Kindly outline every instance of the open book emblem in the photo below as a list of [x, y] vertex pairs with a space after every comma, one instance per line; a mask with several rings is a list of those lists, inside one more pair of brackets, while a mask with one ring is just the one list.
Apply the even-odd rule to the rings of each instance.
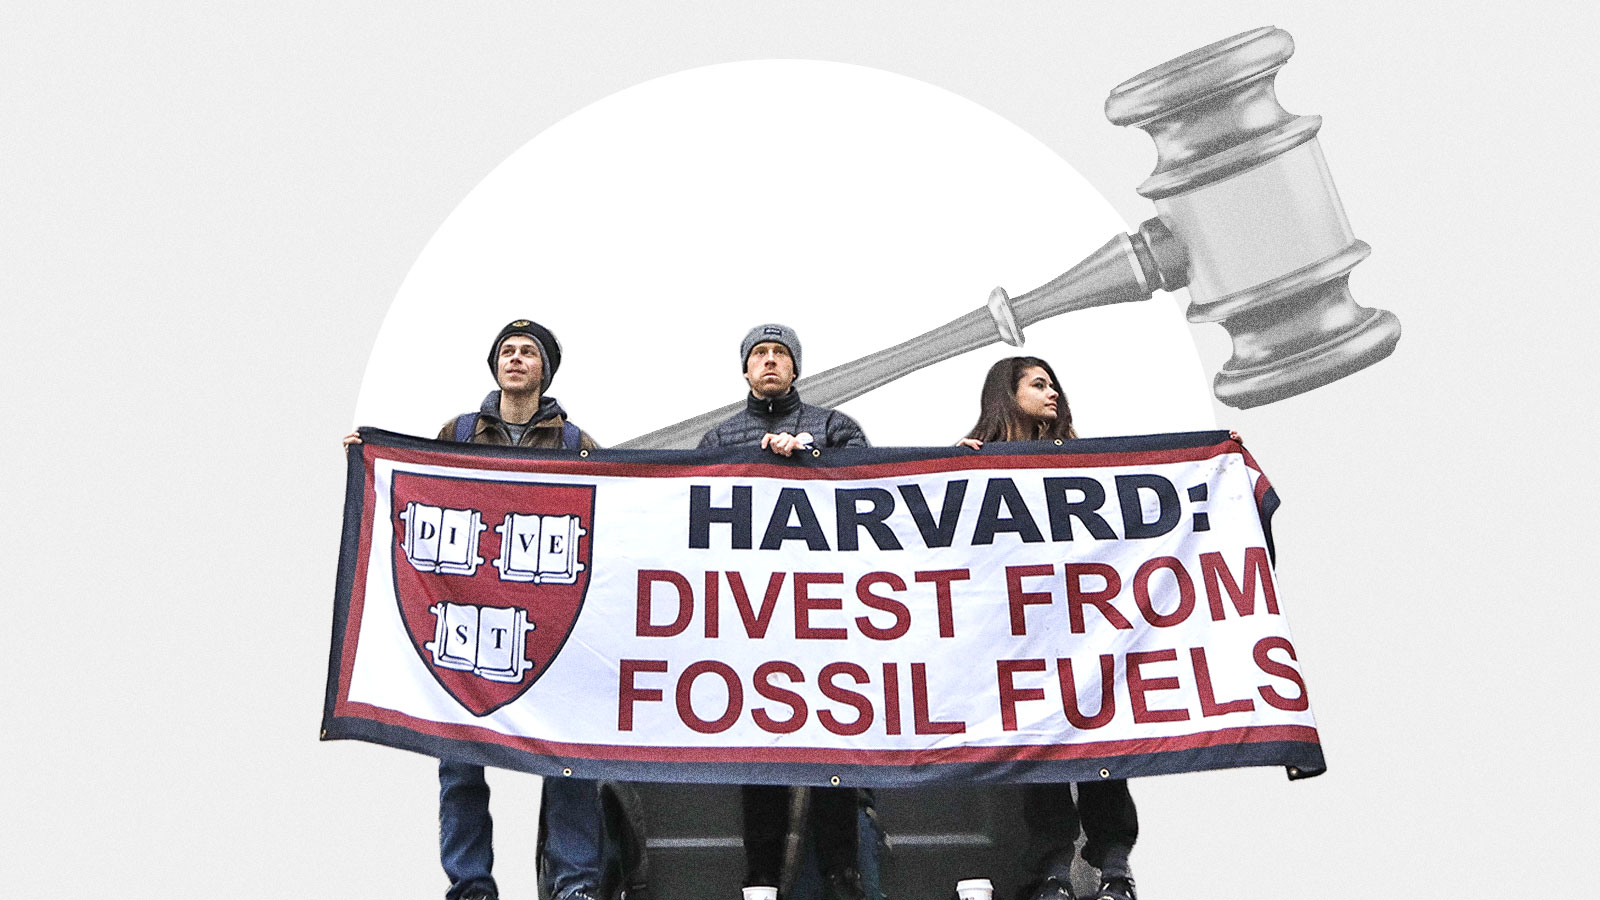
[[592, 486], [443, 477], [401, 472], [393, 480], [394, 533], [393, 566], [397, 603], [419, 659], [443, 688], [474, 715], [484, 716], [520, 697], [555, 661], [577, 621], [588, 584], [594, 493]]

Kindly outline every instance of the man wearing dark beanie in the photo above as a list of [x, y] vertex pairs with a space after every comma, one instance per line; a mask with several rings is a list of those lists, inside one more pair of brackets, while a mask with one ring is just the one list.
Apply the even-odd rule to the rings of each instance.
[[[502, 328], [490, 347], [487, 364], [499, 387], [485, 397], [478, 411], [453, 418], [441, 428], [437, 439], [490, 444], [555, 449], [563, 447], [563, 433], [570, 428], [565, 411], [555, 399], [545, 394], [561, 361], [561, 347], [552, 332], [529, 319], [516, 319]], [[597, 445], [584, 434], [579, 445], [568, 449], [591, 449]]]
[[[551, 331], [528, 319], [516, 319], [502, 328], [489, 349], [488, 364], [499, 388], [486, 396], [477, 411], [455, 416], [442, 426], [436, 438], [459, 442], [575, 451], [597, 447], [593, 439], [568, 421], [563, 407], [545, 392], [561, 362], [561, 347]], [[538, 870], [545, 893], [554, 900], [598, 900], [602, 868], [603, 808], [596, 780], [550, 777], [544, 780], [541, 805], [541, 832], [546, 836]], [[489, 792], [483, 766], [441, 758], [439, 763], [440, 799], [439, 818], [441, 863], [450, 881], [446, 900], [496, 900], [498, 893], [492, 873], [493, 855]], [[361, 441], [355, 433], [344, 439], [347, 446]]]
[[[787, 457], [798, 449], [869, 446], [860, 425], [844, 413], [803, 403], [793, 385], [800, 372], [801, 344], [793, 328], [773, 323], [751, 328], [740, 345], [741, 370], [750, 388], [745, 409], [708, 431], [698, 445], [702, 448], [757, 446]], [[862, 900], [866, 897], [858, 864], [858, 793], [852, 788], [812, 788], [808, 825], [823, 876], [824, 900]], [[746, 886], [777, 886], [781, 881], [785, 840], [789, 829], [789, 787], [748, 784], [742, 788], [743, 834], [747, 865]]]
[[[476, 413], [467, 413], [447, 421], [437, 436], [442, 440], [548, 449], [594, 449], [597, 443], [567, 420], [565, 409], [545, 392], [561, 362], [561, 348], [551, 331], [528, 319], [516, 319], [502, 328], [489, 349], [488, 364], [500, 389], [488, 393]], [[554, 900], [598, 900], [601, 874], [603, 812], [597, 782], [587, 779], [546, 777], [543, 786], [541, 808], [545, 846], [539, 874]], [[497, 897], [497, 890], [492, 877], [492, 827], [488, 807], [489, 791], [481, 765], [440, 760], [441, 859], [452, 884], [446, 900], [468, 900], [478, 896]]]

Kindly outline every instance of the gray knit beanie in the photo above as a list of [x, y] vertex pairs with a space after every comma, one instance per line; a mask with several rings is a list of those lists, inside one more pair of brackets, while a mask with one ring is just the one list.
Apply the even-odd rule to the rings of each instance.
[[741, 374], [747, 371], [749, 357], [756, 345], [766, 342], [775, 342], [783, 345], [789, 350], [794, 362], [795, 376], [799, 377], [801, 369], [801, 344], [795, 331], [787, 326], [780, 324], [770, 323], [757, 326], [751, 329], [744, 338], [740, 346]]

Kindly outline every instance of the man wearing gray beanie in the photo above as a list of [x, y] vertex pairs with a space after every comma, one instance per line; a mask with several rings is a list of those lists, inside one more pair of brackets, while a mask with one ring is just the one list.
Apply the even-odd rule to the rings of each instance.
[[[801, 344], [793, 328], [771, 322], [751, 329], [740, 343], [740, 367], [750, 389], [745, 408], [703, 435], [700, 448], [757, 446], [787, 457], [797, 449], [869, 446], [860, 425], [844, 413], [803, 403], [793, 386], [801, 367]], [[809, 828], [824, 884], [823, 900], [863, 900], [866, 896], [858, 860], [858, 792], [853, 788], [813, 788], [808, 822], [795, 824]], [[789, 787], [769, 785], [745, 785], [741, 791], [747, 886], [777, 886], [782, 879], [784, 848], [789, 829]]]
[[740, 343], [740, 369], [750, 388], [745, 409], [706, 432], [699, 445], [704, 448], [756, 445], [788, 457], [797, 449], [869, 446], [862, 428], [847, 414], [803, 403], [792, 385], [800, 374], [802, 351], [797, 333], [786, 325], [772, 323], [754, 326]]

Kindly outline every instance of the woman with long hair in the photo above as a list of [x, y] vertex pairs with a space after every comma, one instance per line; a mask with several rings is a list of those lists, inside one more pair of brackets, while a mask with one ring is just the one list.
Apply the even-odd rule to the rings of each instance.
[[1041, 440], [1076, 438], [1071, 412], [1064, 396], [1060, 394], [1055, 373], [1047, 362], [1037, 357], [1021, 356], [999, 360], [988, 370], [980, 396], [980, 415], [977, 422], [959, 444], [978, 450], [985, 441]]
[[[1082, 853], [1084, 861], [1100, 871], [1100, 887], [1093, 900], [1136, 900], [1128, 858], [1138, 833], [1137, 814], [1125, 779], [1078, 783], [1075, 803], [1071, 784], [1027, 784], [1023, 786], [1023, 815], [1028, 837], [1025, 858], [1029, 879], [1019, 896], [1023, 900], [1073, 900], [1069, 871], [1080, 826], [1086, 838]], [[1036, 357], [1013, 357], [997, 361], [989, 370], [982, 389], [978, 422], [958, 444], [979, 451], [985, 443], [1001, 441], [1075, 439], [1070, 407], [1048, 362]]]

